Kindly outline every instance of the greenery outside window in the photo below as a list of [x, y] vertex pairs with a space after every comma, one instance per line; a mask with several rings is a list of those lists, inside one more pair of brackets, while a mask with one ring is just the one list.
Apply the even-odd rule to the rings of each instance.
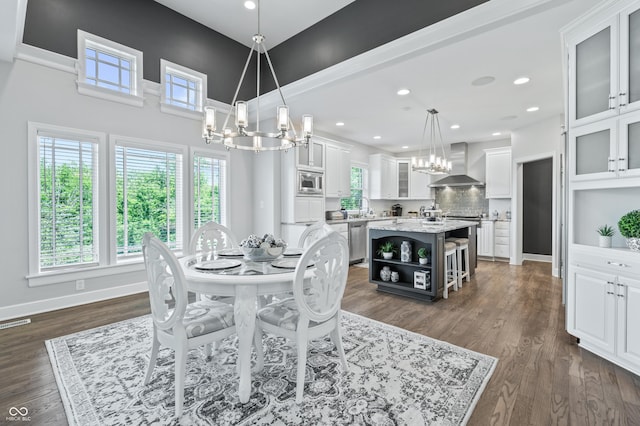
[[157, 145], [147, 147], [125, 141], [117, 140], [115, 146], [115, 204], [116, 256], [120, 259], [130, 256], [140, 256], [142, 237], [145, 232], [152, 232], [173, 250], [181, 250], [183, 242], [183, 207], [182, 203], [183, 185], [182, 178], [183, 156], [180, 150], [166, 149], [158, 149]]
[[193, 156], [193, 212], [194, 216], [193, 229], [196, 229], [210, 221], [213, 221], [220, 224], [227, 225], [227, 219], [226, 215], [227, 207], [227, 193], [226, 189], [227, 175], [227, 160], [221, 157], [202, 153], [195, 153]]
[[37, 137], [39, 149], [39, 209], [40, 215], [38, 235], [39, 243], [39, 251], [38, 262], [40, 271], [72, 266], [95, 265], [99, 262], [98, 243], [98, 177], [98, 142], [92, 138], [79, 138], [59, 136], [45, 132], [39, 132]]
[[368, 171], [366, 167], [359, 165], [352, 165], [350, 175], [350, 198], [341, 198], [341, 208], [348, 210], [361, 210], [363, 206], [363, 198], [368, 196], [367, 184], [368, 180]]

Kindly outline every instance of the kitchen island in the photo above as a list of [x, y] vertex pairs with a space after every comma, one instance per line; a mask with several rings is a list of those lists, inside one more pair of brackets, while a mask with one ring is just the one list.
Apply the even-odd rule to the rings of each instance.
[[[433, 301], [439, 299], [443, 293], [444, 271], [444, 242], [447, 237], [469, 238], [470, 275], [474, 275], [476, 263], [476, 229], [477, 223], [468, 221], [459, 221], [429, 222], [419, 219], [415, 219], [389, 225], [370, 225], [369, 251], [371, 255], [369, 261], [369, 279], [371, 283], [376, 284], [378, 290], [426, 301]], [[393, 242], [397, 250], [392, 259], [384, 259], [377, 253], [380, 245], [387, 241]], [[426, 265], [419, 264], [417, 251], [423, 247], [430, 252], [429, 261]], [[386, 281], [381, 278], [381, 271], [386, 267], [397, 274], [397, 281]], [[401, 247], [404, 240], [411, 245], [409, 262], [401, 260]]]

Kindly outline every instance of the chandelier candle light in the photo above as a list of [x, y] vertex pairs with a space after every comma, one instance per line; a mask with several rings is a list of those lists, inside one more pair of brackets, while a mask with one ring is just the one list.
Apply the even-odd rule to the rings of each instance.
[[[228, 148], [251, 150], [258, 152], [263, 151], [286, 150], [301, 145], [308, 146], [313, 132], [313, 117], [309, 115], [302, 115], [301, 137], [298, 136], [289, 116], [289, 110], [282, 92], [266, 47], [264, 43], [265, 38], [260, 32], [260, 4], [258, 0], [258, 33], [253, 36], [253, 44], [250, 51], [232, 101], [231, 105], [235, 105], [235, 120], [236, 132], [227, 126], [234, 108], [230, 108], [223, 123], [222, 132], [216, 131], [215, 108], [211, 107], [204, 107], [203, 137], [208, 145], [212, 142], [221, 143]], [[276, 117], [277, 132], [264, 132], [260, 130], [260, 52], [263, 51], [283, 105], [277, 106]], [[238, 94], [244, 80], [254, 50], [256, 51], [257, 63], [257, 71], [256, 122], [256, 130], [252, 131], [248, 129], [249, 121], [249, 111], [247, 101], [237, 101]], [[277, 142], [269, 144], [269, 140]]]
[[[412, 157], [412, 170], [418, 172], [434, 175], [448, 174], [452, 168], [452, 163], [448, 161], [445, 154], [438, 115], [437, 109], [428, 109], [426, 117], [422, 137], [420, 149], [417, 157]], [[428, 125], [430, 129], [430, 141], [428, 153], [428, 157], [422, 157], [422, 150], [425, 140], [425, 136]], [[437, 156], [436, 138], [439, 138], [439, 142], [442, 156]]]

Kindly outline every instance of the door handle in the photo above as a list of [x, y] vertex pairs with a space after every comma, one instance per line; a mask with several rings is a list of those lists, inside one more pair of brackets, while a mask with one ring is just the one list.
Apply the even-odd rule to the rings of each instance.
[[615, 103], [614, 101], [616, 97], [610, 94], [609, 97], [609, 104], [608, 109], [610, 110], [614, 110], [616, 108]]
[[619, 106], [622, 107], [627, 105], [625, 100], [622, 99], [626, 97], [626, 92], [621, 92], [619, 93], [620, 101]]

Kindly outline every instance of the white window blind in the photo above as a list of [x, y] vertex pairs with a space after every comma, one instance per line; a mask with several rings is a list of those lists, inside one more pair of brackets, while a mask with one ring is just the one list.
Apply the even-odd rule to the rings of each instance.
[[92, 265], [98, 263], [98, 215], [97, 142], [90, 140], [77, 140], [38, 132], [39, 158], [39, 266], [41, 271], [75, 265]]
[[182, 174], [182, 154], [176, 152], [146, 149], [119, 143], [115, 149], [116, 195], [116, 253], [119, 258], [141, 254], [142, 237], [145, 232], [152, 232], [173, 250], [182, 250], [182, 193], [183, 189]]
[[226, 175], [226, 160], [210, 156], [199, 154], [194, 155], [193, 209], [194, 215], [194, 225], [196, 229], [208, 222], [213, 221], [225, 225], [227, 224], [226, 209], [227, 190]]

